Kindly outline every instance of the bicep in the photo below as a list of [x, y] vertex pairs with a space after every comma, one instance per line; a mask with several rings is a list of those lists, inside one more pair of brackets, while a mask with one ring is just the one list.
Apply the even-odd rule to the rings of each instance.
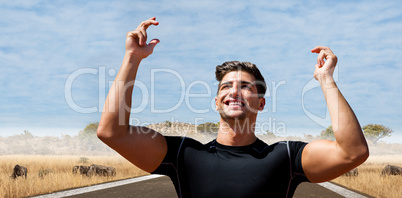
[[145, 127], [134, 126], [130, 126], [126, 134], [115, 139], [107, 143], [111, 147], [121, 155], [136, 166], [145, 171], [150, 172], [154, 171], [162, 162], [167, 152], [167, 145], [165, 137], [157, 132], [149, 128]]
[[327, 181], [331, 180], [354, 168], [354, 164], [350, 163], [345, 154], [339, 147], [335, 141], [325, 140], [316, 140], [306, 145], [303, 151], [302, 156], [302, 162], [303, 170], [306, 176], [311, 182], [315, 183]]

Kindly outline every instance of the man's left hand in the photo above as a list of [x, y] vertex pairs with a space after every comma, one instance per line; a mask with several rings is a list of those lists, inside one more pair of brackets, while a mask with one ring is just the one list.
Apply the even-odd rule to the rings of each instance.
[[332, 79], [336, 64], [337, 64], [337, 58], [336, 56], [329, 47], [322, 46], [318, 46], [311, 50], [312, 53], [317, 53], [319, 54], [317, 58], [317, 63], [315, 66], [314, 76], [316, 80], [318, 80], [321, 84], [321, 80], [326, 79]]

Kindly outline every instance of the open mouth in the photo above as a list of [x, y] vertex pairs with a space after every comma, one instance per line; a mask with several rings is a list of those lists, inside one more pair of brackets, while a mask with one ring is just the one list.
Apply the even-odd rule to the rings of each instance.
[[241, 100], [230, 99], [225, 101], [224, 100], [224, 104], [230, 107], [244, 107], [245, 105], [245, 103]]

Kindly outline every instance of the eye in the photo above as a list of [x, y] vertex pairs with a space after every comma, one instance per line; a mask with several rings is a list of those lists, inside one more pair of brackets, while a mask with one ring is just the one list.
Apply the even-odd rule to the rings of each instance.
[[230, 88], [228, 85], [222, 85], [221, 88], [221, 90], [225, 89]]
[[244, 88], [250, 90], [252, 89], [252, 86], [247, 84], [245, 84], [241, 86], [242, 90]]

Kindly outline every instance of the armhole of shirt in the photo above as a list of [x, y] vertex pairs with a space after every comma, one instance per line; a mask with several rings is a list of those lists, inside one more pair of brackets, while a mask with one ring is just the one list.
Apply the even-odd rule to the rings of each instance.
[[[309, 181], [305, 175], [304, 172], [301, 161], [301, 158], [302, 152], [307, 144], [301, 145], [299, 145], [303, 143], [302, 142], [298, 142], [298, 148], [296, 151], [293, 147], [295, 146], [292, 144], [292, 148], [293, 150], [290, 149], [290, 143], [288, 140], [286, 143], [289, 160], [290, 178], [291, 178], [290, 181], [291, 181], [300, 176], [305, 178], [305, 180], [303, 179], [301, 180], [310, 182]], [[294, 152], [296, 153], [292, 153], [292, 151]]]
[[289, 146], [289, 141], [286, 141], [287, 150], [289, 161], [289, 168], [291, 180], [293, 177], [293, 172], [292, 167], [293, 163], [292, 161], [291, 152]]
[[181, 149], [185, 139], [187, 138], [185, 137], [184, 136], [181, 142], [177, 151], [176, 158], [176, 170], [178, 173], [179, 165], [179, 160]]
[[[187, 137], [181, 137], [180, 143], [179, 145], [179, 141], [175, 142], [176, 138], [180, 138], [178, 137], [174, 137], [168, 136], [164, 138], [166, 138], [168, 145], [168, 150], [166, 155], [164, 159], [157, 169], [150, 174], [160, 174], [169, 176], [172, 180], [173, 184], [174, 183], [173, 179], [177, 180], [178, 193], [178, 197], [182, 198], [182, 192], [179, 174], [180, 156], [183, 145], [186, 138]], [[174, 176], [169, 174], [169, 170], [170, 170], [174, 171], [170, 174], [175, 174]]]
[[289, 193], [291, 186], [292, 183], [294, 178], [293, 167], [292, 157], [291, 152], [289, 145], [289, 141], [286, 141], [286, 145], [289, 161], [289, 165], [290, 177], [288, 186], [286, 196], [287, 198], [289, 195]]
[[176, 159], [176, 169], [175, 167], [177, 177], [179, 190], [179, 195], [177, 195], [181, 198], [182, 198], [183, 195], [182, 192], [180, 179], [179, 172], [179, 163], [180, 165], [179, 159], [181, 151], [181, 149], [183, 145], [184, 141], [186, 138], [187, 137], [183, 137], [183, 138], [178, 149]]

